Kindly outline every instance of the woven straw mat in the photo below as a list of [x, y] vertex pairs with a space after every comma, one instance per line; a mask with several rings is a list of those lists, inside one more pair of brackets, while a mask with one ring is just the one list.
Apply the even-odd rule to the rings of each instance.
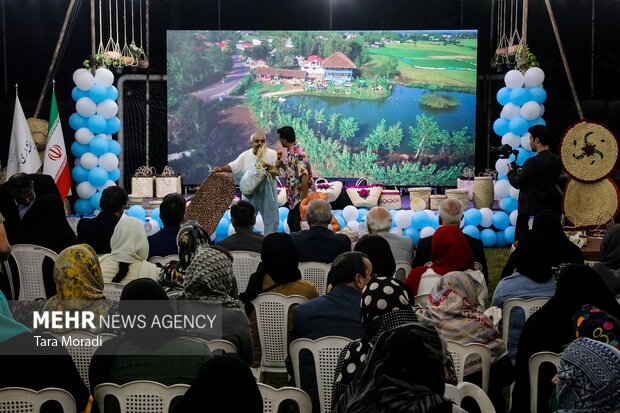
[[569, 128], [565, 133], [562, 139], [561, 150], [561, 158], [565, 168], [572, 177], [585, 182], [595, 182], [605, 177], [613, 170], [618, 158], [618, 143], [615, 137], [611, 131], [601, 124], [590, 122], [580, 121]]
[[609, 177], [600, 181], [593, 183], [586, 183], [580, 182], [574, 179], [569, 179], [564, 192], [564, 199], [563, 201], [564, 213], [574, 226], [591, 226], [603, 224], [610, 217], [614, 217], [618, 211], [619, 203], [619, 194], [618, 189], [614, 182]]

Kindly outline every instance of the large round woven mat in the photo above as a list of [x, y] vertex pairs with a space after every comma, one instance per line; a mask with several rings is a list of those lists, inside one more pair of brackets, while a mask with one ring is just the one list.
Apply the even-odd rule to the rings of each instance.
[[580, 182], [574, 179], [569, 179], [564, 190], [564, 199], [563, 201], [564, 213], [574, 226], [587, 226], [600, 225], [607, 222], [615, 216], [619, 209], [619, 202], [620, 192], [611, 178], [606, 178], [597, 182], [591, 183]]
[[618, 142], [612, 132], [602, 124], [586, 121], [580, 121], [567, 129], [562, 139], [561, 150], [561, 158], [565, 168], [572, 177], [585, 182], [593, 182], [602, 179], [612, 171], [618, 159]]
[[205, 179], [192, 199], [186, 211], [185, 218], [195, 220], [200, 224], [207, 233], [213, 234], [220, 220], [231, 204], [235, 194], [235, 186], [231, 174], [223, 172], [218, 173], [212, 173]]

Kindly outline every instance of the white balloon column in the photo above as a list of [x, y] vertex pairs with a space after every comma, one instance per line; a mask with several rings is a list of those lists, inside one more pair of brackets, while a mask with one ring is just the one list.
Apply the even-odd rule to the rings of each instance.
[[[493, 127], [494, 132], [501, 137], [501, 145], [507, 144], [514, 150], [518, 151], [516, 162], [521, 167], [528, 158], [536, 154], [531, 150], [529, 128], [535, 125], [546, 125], [542, 116], [544, 112], [543, 104], [546, 98], [546, 93], [542, 85], [545, 76], [543, 70], [537, 67], [531, 67], [524, 74], [517, 70], [512, 70], [507, 73], [504, 78], [506, 86], [500, 89], [497, 94], [497, 100], [503, 107], [500, 117], [494, 122]], [[505, 242], [510, 243], [514, 242], [514, 228], [518, 203], [519, 191], [511, 186], [506, 177], [509, 163], [515, 160], [514, 154], [508, 159], [498, 159], [495, 165], [498, 175], [498, 180], [494, 188], [496, 195], [500, 198], [499, 205], [505, 212], [496, 212], [493, 217], [493, 223], [498, 229], [503, 230], [503, 234], [497, 234], [499, 244], [500, 235], [504, 236]]]
[[112, 84], [114, 80], [114, 75], [110, 70], [103, 68], [98, 68], [94, 77], [87, 69], [77, 69], [73, 75], [73, 80], [76, 85], [72, 92], [72, 97], [76, 102], [76, 112], [71, 115], [69, 123], [74, 132], [75, 141], [71, 146], [71, 151], [76, 159], [71, 173], [73, 181], [77, 184], [76, 190], [79, 197], [74, 206], [75, 212], [81, 215], [91, 214], [94, 210], [98, 209], [102, 191], [109, 186], [113, 186], [120, 176], [119, 161], [118, 156], [121, 151], [121, 145], [111, 137], [120, 130], [121, 124], [120, 120], [117, 116], [118, 108], [116, 101], [118, 97], [118, 91]]

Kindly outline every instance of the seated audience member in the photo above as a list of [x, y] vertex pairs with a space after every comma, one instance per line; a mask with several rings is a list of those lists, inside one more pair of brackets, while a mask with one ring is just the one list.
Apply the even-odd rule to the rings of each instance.
[[[203, 247], [199, 249], [184, 275], [184, 291], [175, 298], [179, 300], [196, 300], [206, 304], [221, 306], [222, 318], [221, 322], [222, 330], [221, 338], [229, 341], [234, 344], [241, 359], [249, 365], [252, 361], [253, 353], [252, 340], [249, 320], [246, 314], [240, 307], [237, 300], [231, 296], [233, 285], [232, 261], [222, 252], [212, 247]], [[210, 331], [197, 330], [193, 332], [207, 340], [218, 338]]]
[[612, 346], [620, 350], [620, 320], [607, 312], [589, 304], [586, 304], [576, 313], [573, 319], [575, 334], [575, 338], [586, 337], [601, 341]]
[[[327, 294], [311, 300], [296, 307], [293, 311], [293, 328], [289, 337], [291, 342], [300, 338], [306, 338], [314, 340], [327, 336], [336, 335], [358, 340], [363, 334], [364, 329], [360, 315], [360, 301], [362, 297], [361, 292], [372, 277], [372, 263], [362, 252], [347, 252], [337, 257], [333, 264], [330, 272], [333, 283], [333, 289]], [[319, 411], [319, 402], [314, 365], [310, 356], [302, 353], [300, 357], [300, 382], [295, 384], [309, 394], [313, 402], [315, 412]], [[292, 364], [290, 372], [292, 375]]]
[[600, 252], [600, 262], [595, 263], [592, 267], [606, 284], [614, 295], [620, 295], [620, 224], [615, 224], [608, 229], [605, 234], [601, 243]]
[[[461, 202], [455, 199], [444, 199], [439, 206], [439, 215], [438, 217], [440, 226], [452, 226], [460, 229], [460, 224], [463, 218], [463, 206]], [[477, 239], [466, 234], [464, 234], [470, 248], [474, 257], [474, 261], [481, 265], [481, 270], [488, 284], [488, 271], [485, 253], [481, 240]], [[431, 255], [431, 249], [433, 236], [422, 238], [418, 242], [412, 266], [422, 266], [432, 260]]]
[[392, 224], [392, 217], [388, 210], [382, 207], [374, 207], [367, 213], [366, 220], [369, 234], [377, 234], [384, 238], [389, 244], [396, 262], [403, 261], [412, 264], [413, 249], [413, 245], [410, 238], [390, 233], [389, 231]]
[[388, 242], [382, 237], [376, 234], [367, 234], [359, 239], [355, 245], [354, 250], [364, 253], [371, 262], [373, 270], [373, 276], [378, 277], [393, 277], [396, 270], [396, 266], [394, 258]]
[[[69, 392], [76, 401], [76, 407], [79, 412], [85, 411], [89, 400], [89, 393], [79, 374], [71, 357], [63, 346], [39, 347], [34, 334], [27, 328], [14, 320], [8, 306], [5, 296], [0, 291], [0, 360], [4, 373], [0, 375], [0, 388], [11, 387], [23, 387], [35, 390], [39, 390], [50, 387], [60, 388]], [[59, 406], [46, 403], [41, 411], [43, 413], [61, 412], [62, 410]], [[44, 334], [36, 333], [44, 338], [52, 338]]]
[[[122, 334], [105, 342], [94, 354], [89, 369], [91, 391], [99, 384], [108, 382], [122, 384], [137, 380], [152, 380], [166, 385], [181, 384], [192, 384], [198, 375], [202, 366], [212, 357], [207, 344], [178, 337], [178, 332], [171, 328], [165, 328], [162, 324], [154, 323], [155, 318], [161, 319], [164, 315], [170, 315], [174, 310], [162, 288], [156, 281], [149, 279], [138, 279], [127, 284], [123, 290], [119, 306], [119, 313], [127, 317], [140, 315], [144, 320], [144, 329], [137, 324], [132, 327], [125, 328]], [[149, 300], [148, 305], [141, 305], [135, 301]]]
[[[557, 212], [550, 210], [544, 210], [536, 214], [533, 224], [532, 231], [536, 234], [544, 234], [550, 238], [550, 242], [544, 252], [551, 257], [551, 265], [556, 268], [562, 264], [584, 264], [584, 258], [580, 248], [570, 241], [562, 229], [561, 218]], [[515, 260], [514, 251], [509, 258], [508, 262], [502, 272], [501, 277], [503, 278], [512, 274], [515, 268]], [[518, 250], [518, 241], [516, 248]]]
[[116, 227], [110, 242], [111, 244], [111, 253], [100, 256], [100, 264], [105, 282], [113, 282], [125, 284], [138, 278], [149, 278], [157, 280], [159, 276], [160, 270], [156, 265], [147, 261], [149, 248], [148, 243], [143, 224], [140, 220], [127, 216], [123, 216]]
[[[419, 321], [411, 304], [408, 289], [402, 282], [391, 278], [372, 278], [362, 291], [361, 304], [361, 317], [363, 326], [365, 330], [363, 336], [347, 345], [340, 353], [334, 377], [334, 384], [332, 396], [332, 405], [335, 405], [352, 381], [357, 371], [361, 370], [363, 364], [380, 334], [393, 328]], [[385, 305], [378, 305], [380, 299]]]
[[175, 255], [178, 253], [177, 244], [177, 236], [185, 214], [185, 200], [181, 194], [177, 193], [172, 193], [165, 196], [160, 207], [160, 217], [164, 225], [162, 229], [156, 233], [148, 237], [149, 249], [149, 258], [156, 256], [164, 257], [170, 255]]
[[205, 363], [196, 379], [175, 408], [174, 413], [202, 413], [206, 411], [221, 413], [263, 413], [263, 400], [255, 379], [249, 367], [242, 362], [236, 355], [223, 355], [212, 358]]
[[[605, 284], [591, 267], [584, 265], [573, 264], [562, 268], [559, 272], [556, 291], [553, 297], [539, 310], [526, 320], [521, 334], [517, 351], [516, 367], [517, 377], [512, 397], [513, 403], [511, 412], [529, 412], [530, 388], [528, 363], [531, 356], [540, 351], [562, 352], [565, 346], [573, 340], [575, 336], [573, 319], [575, 314], [585, 304], [590, 304], [606, 311], [614, 317], [620, 317], [620, 306]], [[551, 379], [554, 374], [554, 368], [543, 364], [540, 371], [538, 391], [538, 411], [545, 411], [552, 391]]]
[[435, 285], [440, 277], [454, 271], [464, 272], [478, 282], [481, 286], [479, 300], [483, 306], [488, 295], [487, 286], [483, 274], [479, 271], [475, 269], [475, 264], [472, 252], [463, 233], [458, 227], [450, 226], [441, 226], [434, 234], [432, 242], [432, 250], [431, 254], [432, 262], [430, 267], [422, 266], [413, 268], [407, 277], [405, 283], [415, 295], [428, 294]]
[[261, 261], [256, 272], [250, 278], [246, 292], [242, 294], [240, 298], [246, 305], [246, 311], [249, 315], [254, 349], [253, 366], [259, 366], [262, 354], [255, 311], [250, 302], [260, 294], [268, 292], [277, 293], [287, 296], [294, 295], [300, 295], [310, 300], [319, 296], [317, 289], [311, 282], [301, 279], [301, 274], [298, 267], [297, 251], [291, 238], [288, 234], [278, 233], [272, 233], [264, 238], [261, 256]]
[[234, 204], [230, 209], [230, 215], [231, 223], [235, 229], [235, 233], [221, 240], [218, 244], [230, 251], [249, 251], [261, 253], [264, 236], [252, 230], [256, 222], [255, 209], [253, 205], [249, 202], [242, 200]]
[[[500, 280], [494, 292], [492, 305], [501, 309], [506, 301], [513, 298], [526, 299], [540, 297], [552, 297], [557, 289], [551, 266], [551, 258], [546, 252], [546, 247], [551, 243], [550, 239], [543, 234], [536, 234], [531, 231], [526, 231], [520, 236], [518, 248], [515, 252], [516, 256], [516, 270], [512, 275]], [[525, 322], [525, 318], [522, 309], [514, 309], [511, 314], [507, 347], [511, 361], [515, 364], [519, 336]]]
[[334, 413], [380, 413], [403, 412], [430, 413], [466, 412], [443, 396], [446, 382], [445, 353], [440, 336], [433, 326], [417, 323], [413, 323], [387, 330], [379, 336], [373, 349], [348, 388], [332, 411]]
[[[456, 271], [442, 276], [437, 284], [430, 293], [428, 307], [419, 309], [416, 313], [420, 321], [432, 322], [445, 339], [455, 341], [464, 345], [471, 343], [481, 343], [490, 349], [492, 357], [489, 386], [489, 395], [497, 412], [505, 412], [505, 401], [502, 394], [502, 387], [509, 385], [513, 382], [513, 367], [507, 355], [506, 347], [499, 332], [494, 326], [492, 320], [483, 314], [484, 309], [479, 301], [480, 292], [484, 288], [481, 283], [464, 272]], [[481, 380], [480, 364], [466, 364], [464, 373], [466, 381], [472, 381], [480, 385]]]
[[83, 218], [78, 222], [77, 229], [78, 242], [90, 245], [95, 250], [98, 255], [106, 254], [111, 252], [110, 241], [117, 223], [121, 217], [128, 201], [128, 196], [126, 192], [123, 188], [116, 186], [112, 186], [105, 189], [101, 194], [100, 205], [101, 212], [95, 218]]
[[11, 253], [11, 247], [7, 237], [6, 231], [4, 227], [4, 218], [0, 212], [0, 260], [7, 260]]
[[331, 221], [331, 207], [328, 202], [320, 199], [317, 199], [310, 202], [307, 208], [306, 219], [310, 227], [310, 229], [300, 231], [291, 235], [296, 247], [298, 256], [300, 262], [317, 262], [332, 263], [336, 257], [343, 253], [351, 250], [351, 242], [348, 236], [341, 234], [337, 234], [328, 228]]

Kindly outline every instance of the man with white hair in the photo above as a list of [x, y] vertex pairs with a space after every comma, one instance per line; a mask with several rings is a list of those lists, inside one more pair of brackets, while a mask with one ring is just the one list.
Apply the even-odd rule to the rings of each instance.
[[402, 261], [412, 264], [413, 249], [413, 245], [410, 238], [395, 234], [389, 232], [392, 224], [392, 217], [388, 210], [382, 207], [373, 207], [368, 213], [366, 217], [366, 221], [369, 233], [379, 235], [385, 239], [389, 244], [393, 255], [396, 262]]
[[[463, 206], [461, 202], [455, 199], [448, 198], [442, 201], [439, 206], [439, 224], [459, 227], [463, 216]], [[481, 271], [488, 283], [488, 269], [483, 245], [481, 241], [466, 234], [464, 234], [472, 251], [475, 261], [482, 266]], [[421, 238], [418, 243], [414, 260], [413, 261], [413, 267], [422, 266], [431, 260], [432, 235], [425, 238]]]
[[[264, 236], [277, 231], [279, 222], [277, 198], [276, 180], [268, 177], [262, 182], [250, 197], [243, 196], [243, 199], [249, 202], [255, 207], [256, 211], [261, 213], [264, 225]], [[250, 140], [251, 148], [243, 152], [233, 161], [224, 166], [213, 168], [213, 172], [225, 172], [232, 173], [236, 183], [239, 183], [244, 174], [256, 163], [259, 149], [267, 144], [266, 138], [264, 132], [256, 132], [251, 135]], [[272, 149], [266, 148], [263, 159], [266, 168], [270, 168], [276, 165], [277, 157], [277, 152]]]
[[329, 203], [320, 199], [315, 199], [308, 204], [306, 215], [306, 219], [310, 227], [310, 229], [291, 234], [297, 250], [299, 262], [305, 262], [312, 261], [317, 262], [332, 263], [336, 257], [345, 252], [351, 251], [351, 242], [348, 236], [335, 233], [328, 228], [331, 221], [331, 207]]

